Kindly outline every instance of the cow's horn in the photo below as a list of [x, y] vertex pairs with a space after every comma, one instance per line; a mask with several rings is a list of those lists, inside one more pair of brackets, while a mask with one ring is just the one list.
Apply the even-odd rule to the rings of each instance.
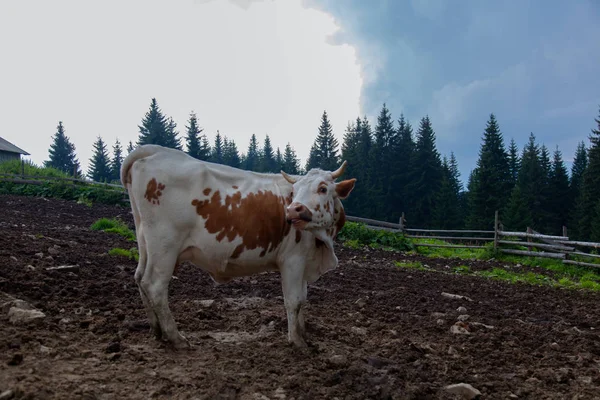
[[292, 184], [296, 183], [296, 180], [289, 175], [285, 172], [282, 170], [280, 171], [283, 176], [288, 182]]
[[335, 171], [332, 172], [332, 176], [334, 180], [335, 179], [339, 177], [343, 174], [345, 170], [347, 165], [347, 161], [343, 161], [342, 165]]

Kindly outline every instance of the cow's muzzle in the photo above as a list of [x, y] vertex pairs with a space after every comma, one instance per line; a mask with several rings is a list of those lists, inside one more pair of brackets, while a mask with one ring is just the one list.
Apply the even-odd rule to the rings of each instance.
[[302, 228], [307, 223], [312, 221], [312, 212], [303, 205], [299, 203], [295, 202], [287, 206], [287, 222], [297, 227]]

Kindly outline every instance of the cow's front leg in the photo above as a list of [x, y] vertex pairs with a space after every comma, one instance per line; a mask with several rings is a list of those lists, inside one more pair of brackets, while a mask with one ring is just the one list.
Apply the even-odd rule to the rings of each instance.
[[304, 322], [301, 310], [306, 300], [306, 295], [305, 282], [303, 278], [304, 270], [303, 260], [288, 260], [281, 270], [282, 284], [284, 300], [287, 315], [288, 327], [288, 341], [299, 347], [308, 347], [303, 337], [304, 331]]
[[306, 280], [303, 279], [303, 283], [301, 303], [301, 307], [299, 308], [298, 315], [298, 325], [300, 332], [301, 336], [305, 336], [306, 332], [305, 321], [304, 316], [305, 318], [305, 306], [307, 298], [307, 284]]

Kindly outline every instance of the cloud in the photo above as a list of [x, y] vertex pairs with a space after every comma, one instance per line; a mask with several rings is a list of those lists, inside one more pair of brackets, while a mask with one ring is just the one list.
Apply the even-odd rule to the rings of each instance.
[[250, 137], [254, 132], [261, 142], [269, 135], [274, 146], [283, 149], [289, 141], [304, 162], [316, 135], [323, 110], [327, 110], [340, 143], [347, 123], [359, 114], [359, 100], [362, 83], [355, 50], [351, 45], [333, 46], [325, 41], [339, 29], [332, 17], [321, 11], [303, 8], [299, 0], [271, 1], [180, 1], [176, 2], [140, 0], [120, 1], [32, 0], [28, 2], [0, 2], [0, 35], [12, 38], [3, 45], [0, 106], [5, 119], [1, 136], [32, 153], [31, 159], [38, 164], [47, 158], [49, 146], [59, 120], [63, 121], [67, 134], [75, 144], [78, 156], [85, 169], [92, 154], [92, 144], [100, 134], [111, 147], [118, 137], [123, 145], [138, 138], [138, 127], [154, 96], [165, 114], [173, 117], [182, 136], [190, 111], [196, 111], [201, 126], [212, 141], [217, 130], [236, 142], [240, 151], [246, 151]]
[[[592, 0], [584, 0], [574, 3], [552, 0], [543, 3], [527, 0], [516, 2], [483, 2], [475, 0], [464, 0], [449, 7], [448, 2], [433, 0], [402, 2], [389, 1], [367, 2], [352, 0], [341, 3], [334, 0], [309, 0], [306, 5], [331, 13], [341, 27], [338, 41], [354, 46], [363, 67], [361, 71], [364, 81], [361, 96], [362, 110], [374, 118], [385, 101], [395, 117], [402, 113], [417, 127], [420, 118], [429, 114], [436, 132], [438, 148], [443, 155], [455, 151], [464, 181], [475, 164], [483, 132], [490, 113], [495, 113], [507, 142], [513, 137], [521, 147], [526, 142], [530, 132], [535, 132], [538, 141], [553, 149], [558, 142], [565, 157], [573, 153], [579, 141], [585, 140], [597, 112], [598, 94], [600, 90], [597, 68], [600, 63], [600, 26], [596, 22], [600, 17], [600, 4]], [[365, 69], [366, 62], [378, 68]]]

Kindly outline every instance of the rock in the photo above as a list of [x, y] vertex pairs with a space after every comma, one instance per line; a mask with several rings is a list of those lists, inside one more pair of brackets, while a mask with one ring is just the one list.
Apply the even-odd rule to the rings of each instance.
[[46, 268], [47, 271], [51, 271], [68, 272], [76, 272], [79, 270], [79, 266], [77, 265], [61, 265], [63, 266], [50, 267]]
[[286, 399], [285, 391], [282, 387], [278, 387], [275, 391], [274, 394], [274, 398], [277, 399], [283, 400]]
[[61, 252], [56, 248], [56, 244], [55, 247], [52, 247], [48, 248], [47, 252], [51, 255], [57, 255]]
[[467, 314], [462, 314], [457, 317], [458, 321], [463, 321], [463, 322], [469, 319], [470, 316]]
[[362, 335], [366, 335], [367, 333], [367, 332], [366, 328], [358, 327], [353, 326], [352, 328], [351, 326], [351, 332], [357, 334]]
[[466, 313], [467, 311], [467, 309], [465, 307], [461, 306], [457, 308], [457, 312], [462, 313]]
[[463, 383], [448, 385], [444, 389], [449, 392], [454, 394], [461, 395], [465, 399], [473, 399], [481, 395], [481, 392], [469, 384]]
[[201, 306], [207, 308], [211, 307], [215, 302], [215, 300], [209, 299], [207, 300], [198, 300], [196, 303]]
[[451, 326], [450, 331], [453, 334], [463, 334], [468, 335], [471, 333], [466, 329], [466, 325], [465, 324], [461, 322], [458, 322]]
[[532, 384], [536, 384], [536, 385], [540, 383], [541, 382], [538, 378], [532, 377], [530, 378], [529, 378], [525, 381]]
[[116, 352], [118, 353], [113, 353], [108, 356], [107, 359], [110, 361], [114, 361], [118, 360], [121, 356], [121, 353], [120, 353]]
[[39, 350], [41, 354], [50, 354], [51, 350], [52, 349], [48, 347], [43, 345], [40, 345], [40, 349]]
[[365, 306], [366, 305], [366, 301], [364, 299], [360, 298], [356, 300], [354, 304], [361, 308]]
[[344, 366], [348, 364], [348, 361], [346, 356], [342, 355], [332, 355], [328, 360], [330, 364], [337, 366]]
[[18, 261], [17, 257], [13, 256], [10, 256], [10, 259], [15, 262], [19, 262]]
[[44, 253], [42, 252], [37, 252], [39, 253], [35, 253], [35, 256], [39, 258], [43, 258], [44, 257]]
[[111, 342], [107, 347], [105, 351], [107, 353], [117, 353], [121, 351], [121, 346], [119, 342]]
[[26, 264], [25, 269], [29, 271], [34, 271], [35, 269], [35, 267], [31, 265], [27, 265]]
[[373, 367], [377, 369], [380, 369], [389, 364], [389, 361], [385, 359], [378, 357], [373, 356], [367, 358], [367, 363]]
[[458, 357], [459, 355], [458, 351], [452, 346], [451, 345], [448, 349], [448, 354], [453, 356], [454, 357]]
[[7, 365], [12, 366], [16, 366], [21, 364], [23, 360], [23, 356], [21, 353], [17, 353], [13, 355], [13, 357], [7, 363]]
[[0, 400], [8, 400], [13, 398], [15, 394], [13, 390], [7, 390], [0, 393]]
[[511, 393], [508, 397], [512, 399], [518, 399], [518, 396], [515, 394]]
[[441, 319], [439, 319], [435, 322], [439, 325], [443, 325], [445, 324], [445, 320]]
[[14, 307], [25, 310], [31, 310], [35, 308], [30, 305], [30, 304], [22, 300], [18, 299], [14, 299], [9, 301], [2, 304], [2, 312], [4, 313], [8, 313], [10, 309]]
[[494, 326], [488, 325], [482, 323], [476, 322], [471, 322], [471, 325], [481, 327], [483, 327], [487, 329], [494, 329]]
[[30, 309], [23, 309], [15, 307], [11, 307], [8, 313], [9, 321], [13, 324], [17, 325], [18, 324], [25, 324], [31, 321], [46, 317], [44, 313], [38, 310]]
[[442, 292], [441, 295], [448, 298], [453, 299], [472, 301], [473, 301], [472, 299], [466, 296], [453, 294]]
[[433, 312], [431, 315], [432, 319], [437, 319], [444, 318], [446, 315], [446, 313], [437, 312]]
[[558, 343], [554, 342], [549, 346], [553, 349], [556, 350], [560, 349], [560, 345]]

